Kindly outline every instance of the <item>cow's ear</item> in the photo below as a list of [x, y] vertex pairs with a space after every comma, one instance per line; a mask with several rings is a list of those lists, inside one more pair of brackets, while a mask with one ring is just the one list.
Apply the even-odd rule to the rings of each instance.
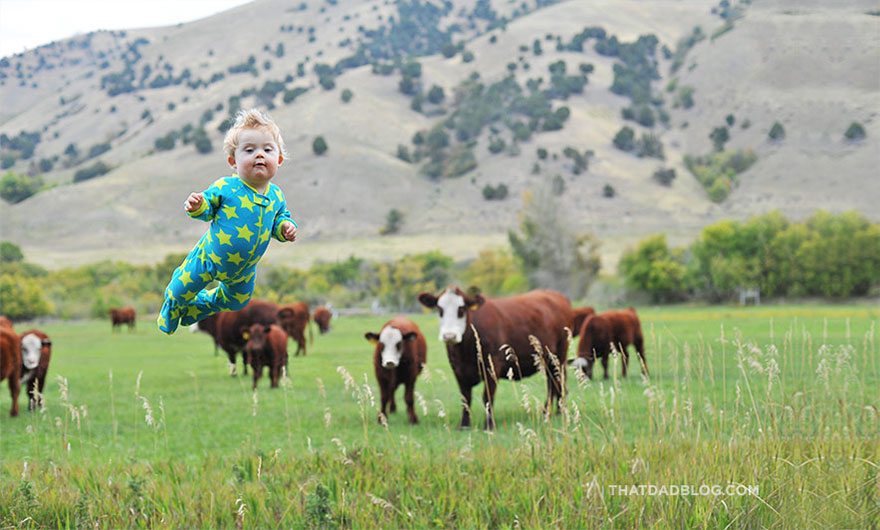
[[240, 335], [245, 339], [243, 340], [249, 340], [250, 336], [249, 330], [247, 326], [242, 326], [239, 331]]
[[418, 299], [420, 303], [424, 306], [428, 308], [432, 308], [436, 307], [437, 303], [437, 297], [431, 293], [423, 292], [418, 295]]
[[51, 346], [52, 344], [51, 340], [47, 339], [43, 339], [42, 341], [42, 345], [45, 346]]
[[477, 309], [485, 303], [485, 298], [479, 293], [474, 296], [465, 298], [465, 302], [468, 307], [468, 309], [473, 311]]
[[367, 340], [373, 344], [377, 343], [379, 339], [379, 335], [375, 333], [371, 332], [366, 332], [364, 336]]
[[406, 341], [412, 341], [416, 339], [417, 337], [417, 333], [415, 332], [409, 332], [403, 335], [403, 339]]

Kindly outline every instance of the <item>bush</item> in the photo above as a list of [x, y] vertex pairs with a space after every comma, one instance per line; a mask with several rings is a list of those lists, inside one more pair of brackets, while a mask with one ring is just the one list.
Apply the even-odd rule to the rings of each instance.
[[864, 128], [861, 124], [856, 122], [852, 122], [846, 131], [844, 135], [847, 140], [853, 141], [857, 141], [862, 139], [866, 137], [866, 132]]
[[635, 147], [635, 133], [633, 129], [627, 126], [623, 126], [618, 132], [613, 139], [614, 146], [619, 149], [627, 152], [632, 151]]
[[25, 200], [39, 191], [43, 184], [42, 177], [38, 175], [33, 177], [18, 174], [10, 170], [5, 173], [0, 181], [0, 197], [9, 202], [14, 204]]
[[786, 135], [785, 130], [783, 126], [780, 122], [776, 121], [772, 126], [768, 134], [768, 138], [773, 141], [778, 141], [784, 139]]
[[379, 231], [380, 235], [390, 235], [398, 232], [403, 221], [404, 215], [400, 210], [392, 209], [386, 213], [385, 225]]
[[654, 302], [671, 302], [683, 299], [686, 292], [686, 268], [684, 258], [684, 252], [680, 250], [670, 250], [667, 244], [665, 235], [661, 234], [644, 239], [635, 249], [628, 249], [622, 256], [619, 263], [619, 270], [623, 277], [628, 288], [649, 293]]
[[347, 88], [341, 92], [341, 99], [343, 103], [347, 103], [352, 99], [353, 95], [353, 91]]
[[616, 193], [616, 191], [614, 187], [609, 184], [605, 184], [603, 187], [603, 197], [607, 198], [611, 198], [615, 197]]
[[661, 184], [665, 186], [670, 186], [672, 182], [676, 177], [676, 173], [675, 169], [671, 168], [668, 169], [660, 168], [654, 172], [653, 177], [656, 180]]
[[0, 277], [0, 305], [3, 309], [3, 314], [13, 320], [25, 320], [50, 314], [53, 310], [52, 306], [46, 299], [39, 280], [16, 274], [9, 274], [4, 272]]
[[501, 183], [496, 186], [492, 186], [487, 184], [482, 190], [483, 197], [487, 200], [501, 200], [505, 199], [508, 195], [509, 190], [505, 184]]
[[502, 138], [498, 137], [495, 137], [490, 140], [488, 147], [489, 152], [493, 154], [497, 154], [504, 150], [506, 146], [506, 142]]
[[99, 161], [93, 165], [79, 170], [74, 174], [73, 181], [75, 183], [91, 179], [108, 173], [112, 168], [103, 162]]
[[684, 160], [685, 164], [707, 191], [711, 200], [715, 202], [721, 202], [726, 199], [736, 181], [736, 176], [749, 168], [757, 160], [757, 156], [750, 150], [737, 150], [711, 154], [704, 156], [696, 156], [685, 155]]
[[313, 140], [312, 147], [313, 151], [316, 155], [320, 156], [324, 154], [328, 150], [328, 146], [323, 136], [318, 136]]

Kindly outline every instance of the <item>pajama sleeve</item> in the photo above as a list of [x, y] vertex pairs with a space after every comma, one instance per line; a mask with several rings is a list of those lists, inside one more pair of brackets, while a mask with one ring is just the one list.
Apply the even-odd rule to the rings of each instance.
[[222, 203], [221, 197], [222, 187], [226, 184], [224, 179], [220, 179], [203, 192], [203, 200], [201, 204], [196, 210], [189, 212], [189, 216], [193, 218], [208, 222], [213, 220], [219, 210]]
[[281, 227], [284, 221], [289, 221], [297, 228], [297, 224], [293, 220], [287, 206], [283, 195], [279, 190], [276, 195], [280, 203], [280, 207], [275, 217], [273, 228], [274, 237], [281, 242], [287, 242], [282, 232]]

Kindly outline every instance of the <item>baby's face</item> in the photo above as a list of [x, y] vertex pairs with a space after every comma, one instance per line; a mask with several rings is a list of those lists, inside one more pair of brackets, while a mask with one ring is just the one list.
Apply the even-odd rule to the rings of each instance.
[[262, 191], [265, 186], [274, 176], [283, 159], [279, 148], [270, 132], [262, 129], [244, 129], [238, 133], [238, 145], [233, 156], [228, 157], [228, 162], [237, 172], [240, 177], [253, 187]]

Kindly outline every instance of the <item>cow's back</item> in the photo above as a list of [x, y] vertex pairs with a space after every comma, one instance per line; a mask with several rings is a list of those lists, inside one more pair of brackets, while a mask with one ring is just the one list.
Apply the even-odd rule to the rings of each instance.
[[[566, 362], [567, 350], [564, 346], [567, 336], [565, 328], [571, 328], [573, 320], [571, 304], [565, 296], [558, 292], [546, 290], [536, 290], [524, 294], [506, 298], [488, 299], [476, 310], [472, 312], [472, 324], [480, 335], [480, 342], [485, 354], [496, 355], [501, 347], [506, 345], [513, 349], [518, 359], [515, 374], [530, 375], [538, 371], [532, 357], [536, 351], [529, 339], [530, 335], [538, 339], [543, 349], [548, 348], [556, 355], [561, 363]], [[499, 362], [505, 361], [505, 356], [500, 356]], [[503, 362], [504, 367], [515, 363]]]
[[278, 310], [278, 306], [274, 303], [258, 300], [253, 300], [241, 310], [229, 312], [224, 312], [217, 314], [216, 329], [215, 336], [219, 345], [227, 350], [240, 350], [244, 348], [246, 342], [242, 335], [242, 329], [256, 323], [270, 325], [275, 323]]

